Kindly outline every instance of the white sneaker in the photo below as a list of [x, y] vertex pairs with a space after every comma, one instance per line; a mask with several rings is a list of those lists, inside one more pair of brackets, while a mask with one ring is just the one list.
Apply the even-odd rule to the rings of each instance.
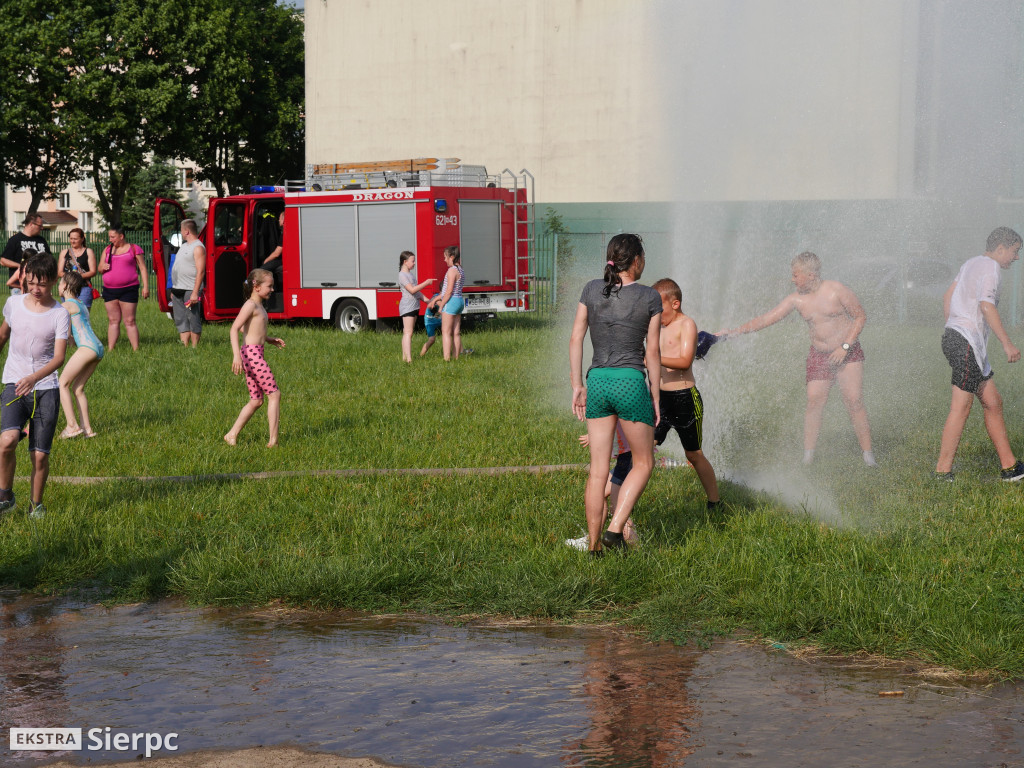
[[580, 550], [587, 550], [589, 547], [589, 536], [587, 535], [580, 536], [582, 537], [566, 539], [565, 544], [570, 547]]

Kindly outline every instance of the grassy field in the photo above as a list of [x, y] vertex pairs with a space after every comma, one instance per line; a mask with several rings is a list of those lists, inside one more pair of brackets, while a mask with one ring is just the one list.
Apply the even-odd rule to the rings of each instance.
[[[489, 476], [379, 474], [356, 477], [291, 477], [263, 480], [109, 481], [91, 485], [51, 484], [47, 491], [48, 518], [32, 522], [20, 511], [0, 521], [0, 584], [43, 592], [98, 587], [114, 600], [131, 601], [178, 595], [198, 604], [259, 603], [278, 599], [301, 606], [382, 611], [412, 610], [449, 615], [491, 614], [573, 621], [618, 620], [660, 637], [682, 640], [743, 628], [780, 642], [808, 642], [842, 652], [863, 651], [1016, 677], [1024, 676], [1024, 549], [1020, 486], [993, 481], [997, 468], [978, 416], [971, 419], [953, 485], [929, 481], [949, 391], [934, 329], [881, 336], [871, 328], [864, 338], [870, 365], [866, 390], [882, 467], [874, 472], [861, 466], [841, 405], [829, 406], [819, 462], [810, 468], [782, 469], [798, 462], [802, 378], [770, 372], [778, 396], [760, 408], [727, 408], [720, 391], [735, 399], [764, 386], [764, 376], [724, 377], [757, 348], [724, 346], [701, 378], [706, 403], [720, 399], [708, 450], [723, 476], [741, 478], [753, 456], [766, 457], [759, 474], [827, 496], [829, 510], [737, 483], [723, 482], [724, 510], [708, 515], [699, 485], [688, 469], [658, 469], [635, 515], [645, 544], [628, 556], [592, 560], [561, 544], [581, 527], [583, 470]], [[581, 463], [586, 457], [575, 442], [581, 426], [569, 416], [564, 329], [521, 318], [499, 321], [464, 336], [474, 356], [445, 365], [436, 346], [426, 359], [402, 365], [397, 334], [343, 335], [320, 325], [278, 327], [288, 346], [267, 354], [283, 391], [281, 447], [267, 450], [265, 414], [258, 413], [233, 449], [220, 440], [247, 396], [243, 380], [232, 375], [226, 325], [208, 326], [198, 351], [179, 347], [172, 324], [148, 302], [140, 308], [143, 344], [138, 354], [120, 344], [101, 364], [89, 388], [97, 439], [56, 442], [52, 475], [101, 476], [187, 475], [274, 470], [442, 468]], [[1013, 370], [996, 360], [1013, 445], [1024, 446], [1018, 407], [1024, 395]], [[760, 342], [782, 356], [801, 355], [807, 339], [791, 326]], [[16, 492], [25, 501], [27, 454], [21, 454]], [[896, 395], [916, 383], [913, 403]], [[94, 324], [103, 329], [103, 310], [98, 306]]]

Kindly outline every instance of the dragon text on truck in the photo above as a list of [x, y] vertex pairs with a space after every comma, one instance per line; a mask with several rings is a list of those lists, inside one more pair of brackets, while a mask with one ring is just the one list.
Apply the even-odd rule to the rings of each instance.
[[[275, 291], [266, 305], [271, 319], [321, 318], [331, 320], [342, 330], [357, 331], [375, 322], [399, 317], [399, 253], [409, 250], [417, 255], [417, 280], [438, 279], [426, 294], [439, 290], [445, 271], [444, 248], [460, 246], [467, 314], [487, 316], [529, 310], [533, 260], [531, 234], [533, 229], [532, 176], [526, 171], [488, 174], [482, 166], [459, 165], [457, 159], [422, 160], [310, 165], [301, 187], [253, 187], [253, 193], [212, 199], [200, 238], [207, 252], [202, 308], [206, 320], [233, 320], [243, 302], [242, 290], [245, 277], [281, 245], [280, 265], [275, 272]], [[184, 213], [178, 202], [159, 198], [154, 211], [153, 250], [161, 310], [169, 310], [169, 278]], [[283, 232], [278, 222], [283, 212]]]

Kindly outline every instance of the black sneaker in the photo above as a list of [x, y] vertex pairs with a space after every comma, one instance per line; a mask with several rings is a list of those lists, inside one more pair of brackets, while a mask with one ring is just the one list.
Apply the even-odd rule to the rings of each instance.
[[706, 506], [707, 511], [715, 511], [720, 508], [722, 503], [721, 500], [716, 501], [712, 501], [708, 500]]
[[616, 550], [620, 550], [624, 552], [627, 548], [627, 544], [623, 537], [622, 533], [615, 533], [607, 529], [603, 534], [602, 538], [602, 542], [605, 548]]
[[1024, 479], [1024, 462], [1017, 461], [1013, 467], [1001, 470], [1001, 480], [1007, 482], [1015, 482]]
[[933, 480], [941, 482], [947, 482], [951, 483], [954, 482], [955, 477], [953, 471], [947, 472], [933, 472]]

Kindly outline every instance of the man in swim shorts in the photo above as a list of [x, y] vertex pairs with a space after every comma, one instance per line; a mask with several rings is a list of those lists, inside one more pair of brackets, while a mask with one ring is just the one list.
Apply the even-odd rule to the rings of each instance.
[[1021, 360], [1021, 351], [1010, 341], [997, 310], [1002, 272], [1018, 259], [1022, 243], [1020, 235], [1005, 226], [993, 231], [988, 238], [985, 253], [968, 260], [962, 267], [944, 296], [945, 326], [942, 342], [942, 350], [952, 369], [952, 393], [950, 411], [943, 430], [939, 457], [935, 471], [936, 479], [953, 481], [953, 461], [975, 397], [982, 403], [986, 428], [1000, 460], [1002, 481], [1013, 482], [1024, 479], [1024, 463], [1017, 460], [1010, 446], [1002, 410], [1002, 399], [992, 379], [993, 372], [987, 356], [987, 340], [990, 329], [1000, 341], [1010, 364]]
[[858, 338], [866, 322], [864, 310], [852, 290], [838, 281], [822, 279], [820, 259], [814, 253], [804, 252], [794, 258], [791, 265], [792, 282], [796, 290], [770, 311], [735, 329], [722, 331], [717, 336], [736, 335], [758, 331], [783, 319], [796, 309], [809, 327], [811, 345], [806, 366], [807, 400], [804, 435], [804, 464], [812, 463], [826, 403], [834, 381], [838, 383], [866, 464], [872, 467], [877, 466], [872, 449], [869, 423], [862, 396], [864, 356]]

